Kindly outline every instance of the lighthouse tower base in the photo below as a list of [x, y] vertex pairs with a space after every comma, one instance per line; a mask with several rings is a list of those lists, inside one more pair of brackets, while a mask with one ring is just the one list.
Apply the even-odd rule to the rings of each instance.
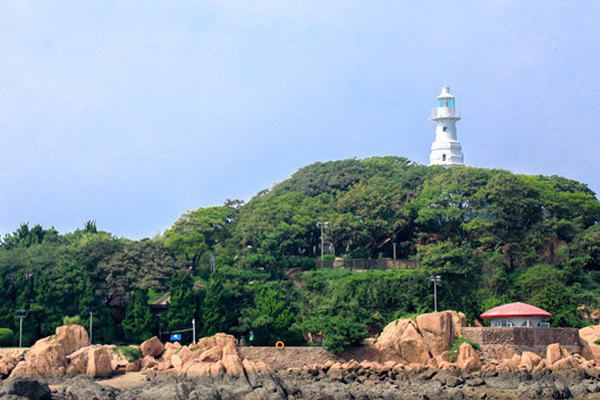
[[453, 141], [441, 142], [435, 141], [432, 145], [430, 154], [429, 165], [459, 166], [464, 166], [464, 160], [462, 152], [462, 147], [458, 141]]

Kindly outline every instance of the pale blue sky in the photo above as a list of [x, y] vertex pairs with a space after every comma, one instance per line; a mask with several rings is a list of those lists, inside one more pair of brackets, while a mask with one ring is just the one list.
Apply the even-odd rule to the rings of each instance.
[[0, 234], [14, 231], [21, 222], [40, 223], [66, 232], [82, 226], [86, 220], [97, 219], [98, 228], [131, 238], [148, 237], [169, 227], [184, 211], [219, 204], [229, 197], [247, 200], [258, 191], [286, 178], [301, 167], [315, 161], [397, 154], [426, 165], [436, 126], [427, 119], [444, 82], [449, 84], [464, 118], [456, 125], [467, 165], [532, 174], [561, 175], [587, 183], [594, 192], [600, 192], [600, 23], [600, 2], [596, 0], [527, 2], [502, 0], [456, 1], [235, 1], [10, 1], [0, 1]]

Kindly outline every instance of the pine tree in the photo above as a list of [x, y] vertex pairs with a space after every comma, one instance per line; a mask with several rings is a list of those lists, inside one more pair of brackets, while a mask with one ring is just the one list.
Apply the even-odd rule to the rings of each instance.
[[131, 342], [140, 343], [148, 339], [152, 336], [152, 331], [155, 325], [155, 319], [148, 305], [148, 296], [147, 291], [141, 290], [136, 290], [134, 294], [133, 300], [128, 306], [125, 319], [121, 322], [125, 339]]
[[174, 275], [169, 284], [171, 288], [171, 297], [166, 314], [166, 321], [168, 329], [171, 331], [186, 329], [191, 326], [191, 320], [195, 318], [196, 308], [196, 300], [193, 289], [193, 281], [189, 274], [182, 273]]

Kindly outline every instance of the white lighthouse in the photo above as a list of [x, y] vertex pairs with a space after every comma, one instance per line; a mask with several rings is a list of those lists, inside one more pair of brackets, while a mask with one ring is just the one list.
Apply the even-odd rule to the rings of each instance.
[[455, 100], [453, 95], [449, 91], [449, 87], [443, 87], [442, 92], [438, 97], [438, 106], [432, 109], [430, 120], [436, 122], [436, 137], [431, 147], [430, 160], [429, 165], [460, 166], [464, 165], [462, 150], [461, 146], [457, 139], [456, 127], [455, 124], [460, 118], [460, 110], [455, 107]]

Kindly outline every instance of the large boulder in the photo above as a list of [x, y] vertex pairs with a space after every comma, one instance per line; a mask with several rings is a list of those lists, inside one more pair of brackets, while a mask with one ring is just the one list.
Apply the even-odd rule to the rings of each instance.
[[433, 356], [437, 356], [447, 350], [456, 338], [460, 337], [462, 328], [466, 326], [466, 318], [464, 314], [453, 311], [445, 311], [419, 315], [416, 319], [417, 325], [419, 330], [422, 335], [424, 340]]
[[69, 363], [67, 356], [84, 347], [89, 345], [89, 338], [84, 328], [78, 325], [69, 325], [56, 328], [55, 335], [41, 339], [36, 342], [25, 356], [25, 360], [20, 362], [13, 370], [11, 375], [36, 375], [53, 376], [65, 374]]
[[93, 377], [108, 377], [112, 375], [111, 357], [107, 348], [103, 346], [104, 347], [97, 347], [90, 350], [88, 354], [88, 362], [86, 372], [87, 375]]
[[401, 362], [406, 364], [413, 363], [428, 364], [435, 357], [448, 350], [453, 341], [461, 335], [462, 327], [466, 326], [466, 318], [463, 314], [452, 310], [421, 315], [414, 320], [410, 319], [401, 319], [394, 321], [386, 326], [380, 336], [375, 346], [380, 361], [392, 361]]
[[88, 363], [88, 354], [93, 347], [94, 346], [89, 346], [80, 349], [66, 356], [68, 365], [66, 372], [68, 375], [72, 375], [85, 374], [87, 369]]
[[479, 355], [475, 352], [474, 348], [467, 342], [463, 342], [459, 348], [459, 354], [456, 363], [459, 368], [466, 370], [473, 370], [480, 369], [482, 365]]
[[149, 356], [153, 357], [157, 357], [161, 355], [164, 350], [164, 346], [156, 336], [155, 336], [143, 342], [140, 346], [140, 349], [143, 357]]
[[558, 343], [555, 343], [548, 346], [546, 350], [546, 364], [548, 368], [552, 368], [555, 363], [560, 360], [564, 359], [570, 356], [569, 352], [565, 349]]
[[90, 344], [87, 331], [81, 325], [67, 325], [56, 328], [56, 342], [60, 344], [63, 348], [66, 355], [70, 354]]
[[600, 325], [586, 327], [579, 330], [580, 342], [582, 349], [582, 355], [585, 359], [600, 362], [600, 345], [596, 344], [595, 341], [600, 339]]

